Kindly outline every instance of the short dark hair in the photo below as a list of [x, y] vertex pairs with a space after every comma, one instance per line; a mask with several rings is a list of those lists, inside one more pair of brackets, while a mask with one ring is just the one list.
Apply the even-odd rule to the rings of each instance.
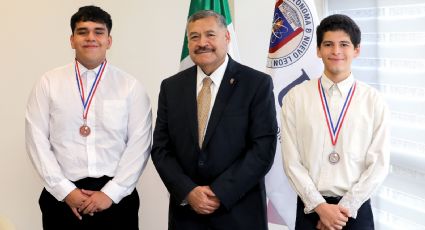
[[349, 17], [345, 15], [339, 14], [335, 14], [327, 17], [322, 20], [317, 28], [316, 34], [317, 36], [317, 47], [320, 47], [321, 43], [322, 43], [325, 32], [332, 31], [342, 31], [348, 34], [353, 45], [356, 49], [358, 47], [361, 41], [361, 32], [357, 24]]
[[80, 22], [92, 21], [93, 22], [101, 23], [105, 24], [108, 30], [108, 34], [110, 34], [112, 27], [112, 20], [110, 14], [105, 11], [99, 7], [91, 5], [87, 6], [80, 7], [78, 11], [73, 15], [72, 16], [70, 22], [72, 32], [73, 34], [77, 23]]
[[190, 16], [187, 21], [187, 25], [198, 20], [210, 17], [215, 17], [217, 22], [217, 23], [220, 27], [227, 28], [226, 20], [224, 16], [212, 10], [200, 10]]

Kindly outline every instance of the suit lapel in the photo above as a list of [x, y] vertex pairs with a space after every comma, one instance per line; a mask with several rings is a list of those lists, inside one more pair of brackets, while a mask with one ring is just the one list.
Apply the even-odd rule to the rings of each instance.
[[214, 132], [221, 118], [223, 112], [232, 94], [238, 80], [237, 77], [237, 69], [236, 67], [237, 63], [232, 60], [229, 55], [228, 64], [217, 94], [215, 101], [209, 120], [207, 127], [206, 133], [203, 144], [202, 148], [208, 143]]
[[[197, 118], [197, 100], [196, 91], [197, 87], [196, 85], [197, 81], [196, 76], [196, 66], [189, 68], [189, 73], [187, 77], [185, 77], [185, 80], [183, 84], [184, 86], [184, 90], [183, 94], [185, 103], [185, 107], [187, 115], [187, 119], [189, 124], [193, 140], [196, 143], [198, 143], [198, 136], [197, 125], [198, 127]], [[198, 144], [195, 145], [198, 146]]]

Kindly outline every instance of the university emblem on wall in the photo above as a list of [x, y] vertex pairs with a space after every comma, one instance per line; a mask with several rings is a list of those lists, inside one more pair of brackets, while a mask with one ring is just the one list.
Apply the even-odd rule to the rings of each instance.
[[313, 17], [307, 4], [302, 0], [280, 0], [276, 2], [272, 28], [270, 42], [267, 68], [279, 68], [288, 66], [296, 62], [305, 54], [312, 42], [314, 31]]

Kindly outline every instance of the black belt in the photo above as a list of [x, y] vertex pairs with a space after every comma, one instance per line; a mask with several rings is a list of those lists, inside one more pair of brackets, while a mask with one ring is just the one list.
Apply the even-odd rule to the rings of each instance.
[[335, 197], [323, 196], [327, 203], [332, 204], [338, 204], [339, 202], [342, 198], [343, 197], [339, 196]]
[[113, 177], [103, 176], [99, 178], [94, 178], [90, 177], [84, 178], [73, 183], [80, 189], [85, 189], [89, 190], [98, 191], [103, 188], [104, 185], [109, 182], [112, 178]]

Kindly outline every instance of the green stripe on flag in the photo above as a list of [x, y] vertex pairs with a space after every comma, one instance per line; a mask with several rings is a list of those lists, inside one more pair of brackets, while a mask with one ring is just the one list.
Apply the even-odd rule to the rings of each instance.
[[[198, 11], [203, 10], [213, 10], [218, 13], [222, 14], [225, 18], [226, 20], [226, 24], [228, 25], [232, 22], [231, 17], [228, 1], [226, 0], [191, 0], [189, 11], [188, 18], [193, 14]], [[183, 49], [182, 47], [181, 61], [189, 55], [189, 54], [187, 43], [188, 44], [187, 34], [185, 30]]]

